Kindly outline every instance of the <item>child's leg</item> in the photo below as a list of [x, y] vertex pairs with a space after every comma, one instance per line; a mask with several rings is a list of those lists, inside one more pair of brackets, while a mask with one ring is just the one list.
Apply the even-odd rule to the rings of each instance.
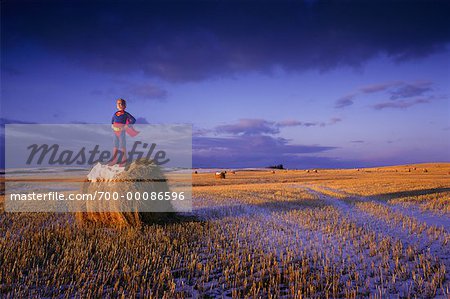
[[111, 159], [109, 163], [107, 164], [110, 166], [111, 166], [115, 165], [118, 161], [118, 157], [120, 153], [119, 154], [118, 147], [114, 147], [113, 150], [112, 158]]
[[125, 166], [128, 161], [127, 158], [126, 152], [126, 148], [124, 146], [121, 151], [122, 155], [121, 153], [121, 160], [119, 160], [119, 166], [121, 167]]
[[120, 135], [120, 139], [121, 153], [121, 158], [119, 161], [121, 167], [125, 166], [125, 165], [127, 162], [126, 144], [126, 142], [125, 131], [123, 130]]
[[109, 163], [107, 164], [110, 166], [112, 166], [118, 163], [123, 159], [124, 153], [122, 153], [119, 149], [121, 146], [122, 148], [121, 135], [123, 134], [118, 135], [114, 133], [113, 136], [113, 150], [112, 157]]

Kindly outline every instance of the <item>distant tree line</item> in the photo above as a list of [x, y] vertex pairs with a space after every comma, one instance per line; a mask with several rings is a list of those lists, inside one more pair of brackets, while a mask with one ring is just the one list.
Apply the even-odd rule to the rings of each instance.
[[284, 169], [283, 164], [277, 164], [279, 165], [274, 165], [268, 166], [268, 168], [275, 169]]

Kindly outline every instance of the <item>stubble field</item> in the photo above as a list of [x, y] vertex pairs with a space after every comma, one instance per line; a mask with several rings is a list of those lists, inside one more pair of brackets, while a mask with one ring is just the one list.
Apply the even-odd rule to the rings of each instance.
[[79, 224], [71, 214], [27, 213], [6, 213], [0, 210], [0, 297], [16, 298], [23, 296], [48, 297], [152, 297], [156, 298], [213, 297], [325, 298], [342, 297], [450, 297], [450, 163], [344, 170], [268, 170], [228, 172], [225, 179], [216, 179], [213, 172], [193, 174], [194, 211], [166, 224], [158, 224], [137, 228]]

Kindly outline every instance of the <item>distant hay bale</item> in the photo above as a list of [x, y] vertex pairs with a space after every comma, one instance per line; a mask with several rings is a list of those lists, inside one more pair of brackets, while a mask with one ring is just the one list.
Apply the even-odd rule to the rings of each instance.
[[194, 174], [198, 174], [198, 171], [194, 171]]
[[[80, 203], [79, 212], [76, 213], [76, 218], [79, 223], [93, 222], [118, 226], [128, 225], [131, 226], [139, 226], [144, 223], [150, 224], [151, 223], [163, 222], [175, 216], [173, 206], [169, 200], [133, 200], [129, 201], [125, 199], [119, 198], [119, 200], [99, 201], [85, 201]], [[85, 194], [93, 194], [97, 191], [106, 192], [111, 195], [116, 192], [120, 196], [130, 194], [150, 194], [153, 192], [166, 192], [170, 191], [165, 177], [159, 167], [149, 160], [134, 161], [124, 170], [109, 178], [104, 174], [118, 167], [98, 164], [94, 166], [91, 170], [89, 179], [84, 183], [82, 192]], [[91, 176], [94, 172], [101, 173], [95, 178]]]
[[423, 168], [423, 172], [426, 173], [429, 171], [425, 168], [424, 170]]
[[216, 172], [215, 174], [215, 178], [218, 179], [225, 179], [226, 177], [226, 172], [222, 171], [220, 172]]
[[275, 174], [275, 171], [273, 169], [272, 174]]

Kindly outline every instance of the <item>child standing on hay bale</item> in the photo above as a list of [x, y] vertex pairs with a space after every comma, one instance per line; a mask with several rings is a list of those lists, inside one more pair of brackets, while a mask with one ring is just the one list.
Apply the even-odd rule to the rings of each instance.
[[114, 114], [112, 118], [112, 127], [114, 134], [113, 138], [114, 142], [113, 155], [112, 159], [108, 165], [112, 166], [118, 163], [121, 167], [125, 166], [127, 161], [126, 154], [126, 140], [125, 133], [133, 137], [140, 133], [134, 129], [131, 125], [135, 123], [136, 119], [129, 113], [125, 111], [126, 107], [126, 101], [120, 97], [116, 102], [117, 110]]

